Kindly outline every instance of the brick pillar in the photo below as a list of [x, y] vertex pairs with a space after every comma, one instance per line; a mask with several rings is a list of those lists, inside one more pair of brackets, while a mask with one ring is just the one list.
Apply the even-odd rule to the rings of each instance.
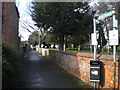
[[3, 17], [2, 30], [2, 36], [3, 40], [7, 41], [7, 36], [6, 38], [7, 34], [7, 3], [5, 1], [3, 4], [3, 15], [2, 19]]
[[2, 29], [2, 2], [0, 0], [0, 40], [2, 37], [2, 31], [1, 33]]
[[[2, 35], [2, 31], [1, 33], [2, 29], [2, 2], [0, 0], [0, 44], [3, 44], [1, 42]], [[1, 73], [0, 75], [0, 89], [2, 89], [2, 74], [1, 76], [2, 72], [2, 70], [0, 69], [0, 73]], [[0, 47], [0, 54], [3, 53], [2, 52], [2, 48], [1, 50], [2, 47]], [[0, 64], [0, 68], [1, 68], [3, 68], [2, 67], [1, 61]], [[3, 55], [0, 55], [0, 56], [0, 60], [2, 57], [1, 56]], [[0, 46], [3, 46], [1, 45], [0, 45]]]

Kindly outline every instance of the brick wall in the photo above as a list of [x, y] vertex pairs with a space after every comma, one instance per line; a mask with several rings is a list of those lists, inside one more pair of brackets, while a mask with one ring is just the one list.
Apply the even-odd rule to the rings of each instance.
[[[85, 82], [91, 85], [93, 85], [92, 81], [91, 83], [90, 80], [90, 60], [93, 60], [93, 54], [87, 53], [71, 53], [60, 51], [56, 51], [45, 49], [38, 49], [36, 50], [42, 53], [40, 54], [46, 55], [51, 57], [51, 60], [55, 61], [57, 64], [66, 70], [70, 73], [71, 73]], [[117, 61], [116, 63], [113, 62], [113, 58], [112, 55], [102, 55], [99, 59], [103, 64], [102, 63], [101, 73], [102, 71], [101, 76], [101, 82], [98, 84], [97, 85], [98, 88], [119, 88], [120, 90], [120, 62]], [[49, 52], [49, 54], [45, 54], [45, 52]]]
[[1, 33], [2, 29], [1, 31], [2, 27], [2, 2], [0, 0], [0, 40], [2, 37], [2, 33], [1, 35], [2, 31]]
[[20, 39], [18, 35], [18, 31], [19, 19], [19, 15], [17, 9], [15, 5], [15, 2], [3, 2], [3, 16], [2, 31], [2, 36], [3, 40], [16, 47], [16, 49], [19, 49], [19, 45]]
[[[1, 31], [2, 27], [2, 4], [1, 0], [0, 1], [0, 61], [2, 58], [2, 48], [1, 41], [2, 35], [1, 33], [2, 29]], [[2, 81], [2, 75], [0, 74], [0, 78], [0, 82], [3, 82]], [[2, 84], [0, 83], [0, 89], [2, 89]], [[2, 63], [0, 63], [0, 67], [1, 68], [3, 67], [2, 66]], [[2, 73], [2, 71], [0, 68], [0, 71], [1, 74]]]

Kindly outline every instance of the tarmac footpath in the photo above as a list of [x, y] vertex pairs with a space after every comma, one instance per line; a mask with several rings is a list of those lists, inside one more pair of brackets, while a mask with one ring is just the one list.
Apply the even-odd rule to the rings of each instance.
[[[88, 89], [88, 85], [87, 85], [75, 77], [70, 74], [66, 71], [60, 67], [55, 63], [48, 60], [44, 57], [38, 54], [37, 52], [33, 51], [29, 51], [24, 55], [24, 59], [21, 66], [20, 71], [19, 77], [15, 84], [15, 88], [80, 88], [87, 87]], [[80, 84], [81, 84], [81, 86], [77, 85]], [[77, 84], [76, 82], [77, 79]]]

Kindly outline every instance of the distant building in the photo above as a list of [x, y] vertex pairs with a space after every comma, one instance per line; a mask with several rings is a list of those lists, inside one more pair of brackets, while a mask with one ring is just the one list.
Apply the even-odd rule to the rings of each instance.
[[16, 47], [16, 49], [19, 49], [20, 37], [18, 35], [19, 31], [18, 33], [19, 23], [19, 15], [18, 10], [15, 4], [15, 2], [2, 2], [2, 39], [8, 43]]

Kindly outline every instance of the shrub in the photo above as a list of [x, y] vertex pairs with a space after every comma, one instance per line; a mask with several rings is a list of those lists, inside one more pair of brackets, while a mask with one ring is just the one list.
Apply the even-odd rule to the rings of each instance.
[[8, 44], [4, 42], [2, 44], [2, 73], [3, 83], [3, 87], [6, 87], [6, 84], [8, 88], [10, 86], [13, 84], [10, 82], [14, 82], [12, 80], [16, 78], [17, 75], [16, 74], [18, 73], [20, 64], [20, 57], [18, 53], [16, 52], [15, 48]]

